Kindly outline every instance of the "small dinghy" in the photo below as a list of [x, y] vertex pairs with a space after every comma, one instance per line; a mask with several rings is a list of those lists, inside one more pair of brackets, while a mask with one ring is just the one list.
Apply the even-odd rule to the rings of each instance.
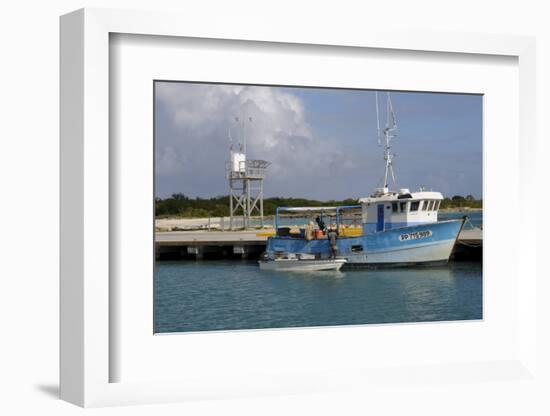
[[329, 259], [318, 259], [312, 255], [301, 253], [285, 253], [285, 254], [272, 258], [266, 255], [263, 256], [259, 261], [259, 265], [260, 269], [265, 270], [289, 271], [298, 272], [321, 271], [337, 271], [345, 264], [347, 260], [343, 258]]

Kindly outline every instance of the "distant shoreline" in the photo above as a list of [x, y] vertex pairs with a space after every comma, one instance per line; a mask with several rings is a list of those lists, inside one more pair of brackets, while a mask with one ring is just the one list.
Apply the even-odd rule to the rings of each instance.
[[[196, 230], [223, 230], [229, 228], [230, 221], [229, 217], [175, 217], [171, 217], [155, 218], [155, 228], [157, 232]], [[459, 207], [440, 209], [439, 213], [443, 214], [452, 213], [470, 213], [483, 212], [482, 208]], [[274, 228], [274, 215], [266, 215], [264, 218], [264, 228]], [[235, 221], [237, 227], [241, 224], [241, 220], [239, 216]], [[261, 218], [256, 216], [251, 219], [258, 220]]]
[[439, 209], [439, 213], [451, 213], [470, 212], [482, 212], [483, 208], [460, 207], [454, 207], [452, 208], [443, 208]]
[[[209, 217], [213, 221], [220, 221], [222, 217], [218, 217], [214, 216], [210, 217], [206, 216], [197, 217], [199, 216], [190, 216], [192, 217], [180, 216], [175, 215], [173, 216], [163, 216], [155, 217], [155, 221], [164, 222], [171, 222], [183, 220], [207, 221]], [[440, 208], [438, 212], [441, 213], [447, 213], [470, 212], [482, 212], [484, 208], [460, 207], [454, 207], [452, 208]], [[264, 215], [264, 219], [268, 220], [275, 216], [271, 214], [269, 215]], [[224, 220], [228, 222], [230, 217], [225, 215]], [[259, 219], [259, 216], [253, 216], [252, 219]]]

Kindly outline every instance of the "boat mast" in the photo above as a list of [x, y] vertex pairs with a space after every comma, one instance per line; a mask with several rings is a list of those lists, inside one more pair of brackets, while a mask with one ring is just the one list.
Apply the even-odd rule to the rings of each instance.
[[[384, 182], [384, 188], [388, 188], [388, 174], [391, 174], [394, 186], [396, 185], [392, 162], [392, 159], [394, 155], [391, 151], [391, 142], [394, 137], [396, 137], [395, 131], [397, 130], [397, 123], [389, 91], [387, 94], [387, 113], [386, 124], [384, 130], [384, 137], [385, 141], [384, 146], [384, 160], [386, 160]], [[376, 108], [377, 118], [378, 140], [380, 146], [380, 127], [379, 120], [378, 97], [378, 92], [376, 92]]]

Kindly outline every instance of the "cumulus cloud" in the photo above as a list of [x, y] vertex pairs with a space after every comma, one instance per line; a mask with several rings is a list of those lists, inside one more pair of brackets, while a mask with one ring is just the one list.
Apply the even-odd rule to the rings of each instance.
[[267, 195], [322, 197], [327, 192], [315, 191], [315, 187], [331, 186], [330, 179], [355, 167], [356, 163], [339, 149], [338, 138], [320, 138], [307, 120], [307, 116], [302, 100], [289, 89], [250, 86], [157, 82], [156, 87], [156, 111], [155, 138], [157, 195], [165, 196], [177, 190], [192, 196], [215, 196], [229, 193], [225, 175], [225, 163], [229, 157], [229, 128], [235, 142], [243, 133], [234, 120], [238, 116], [245, 126], [244, 133], [247, 138], [247, 153], [249, 159], [263, 159], [271, 162], [265, 188]]
[[[313, 198], [325, 200], [365, 196], [382, 183], [384, 170], [383, 150], [377, 145], [374, 95], [367, 91], [308, 89], [172, 82], [157, 82], [156, 87], [155, 137], [156, 195], [165, 197], [177, 191], [190, 196], [208, 197], [229, 194], [225, 170], [229, 155], [229, 127], [234, 140], [241, 136], [234, 117], [245, 120], [248, 158], [271, 161], [264, 187], [266, 196], [287, 196]], [[481, 97], [453, 94], [393, 93], [393, 103], [401, 125], [393, 150], [398, 154], [394, 161], [398, 187], [417, 189], [421, 185], [448, 195], [461, 194], [481, 195], [481, 144]]]

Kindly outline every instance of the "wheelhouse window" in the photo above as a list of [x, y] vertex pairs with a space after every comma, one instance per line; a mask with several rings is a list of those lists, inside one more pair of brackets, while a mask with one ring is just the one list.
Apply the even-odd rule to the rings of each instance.
[[411, 212], [416, 211], [418, 211], [419, 207], [420, 201], [412, 201], [411, 204], [410, 210]]
[[436, 201], [432, 200], [430, 200], [428, 206], [428, 210], [430, 211], [434, 210], [433, 209]]
[[430, 201], [426, 200], [422, 201], [422, 209], [423, 211], [427, 211], [428, 207]]
[[399, 203], [400, 207], [400, 212], [403, 213], [407, 212], [407, 202], [401, 202]]
[[441, 201], [437, 201], [434, 205], [435, 205], [434, 208], [434, 209], [436, 212], [439, 208]]
[[397, 202], [393, 202], [392, 205], [392, 213], [397, 213], [398, 211], [398, 204]]

